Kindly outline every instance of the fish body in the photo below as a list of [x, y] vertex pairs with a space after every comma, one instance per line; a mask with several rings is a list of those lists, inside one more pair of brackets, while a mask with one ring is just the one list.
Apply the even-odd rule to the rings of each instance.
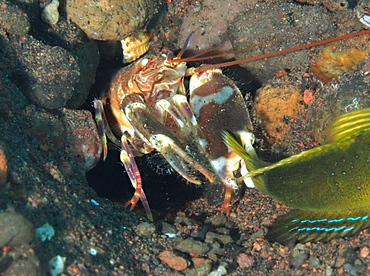
[[297, 210], [282, 216], [273, 224], [268, 233], [268, 238], [280, 242], [285, 242], [291, 240], [297, 240], [301, 242], [310, 241], [327, 241], [336, 237], [348, 236], [370, 226], [370, 107], [345, 114], [335, 119], [328, 130], [328, 137], [329, 143], [292, 156], [273, 164], [263, 166], [262, 161], [248, 154], [238, 142], [229, 134], [224, 135], [226, 144], [249, 164], [250, 172], [243, 177], [252, 177], [256, 187], [260, 190], [286, 205], [297, 209]]

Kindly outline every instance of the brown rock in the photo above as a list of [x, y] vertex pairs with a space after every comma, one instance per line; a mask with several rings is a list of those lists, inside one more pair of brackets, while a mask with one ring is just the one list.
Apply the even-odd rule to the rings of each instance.
[[192, 260], [194, 267], [197, 267], [204, 264], [205, 263], [209, 263], [213, 262], [209, 259], [207, 259], [199, 257], [193, 257]]
[[154, 9], [153, 1], [147, 0], [126, 1], [116, 0], [93, 0], [89, 1], [69, 0], [67, 3], [67, 11], [68, 17], [82, 29], [89, 38], [99, 40], [120, 40], [129, 35], [143, 29], [152, 16]]
[[68, 138], [70, 148], [73, 152], [73, 153], [77, 158], [83, 165], [86, 171], [91, 169], [99, 162], [102, 151], [102, 147], [101, 142], [98, 136], [97, 128], [90, 112], [83, 110], [75, 110], [63, 109], [65, 123], [70, 127], [67, 128]]

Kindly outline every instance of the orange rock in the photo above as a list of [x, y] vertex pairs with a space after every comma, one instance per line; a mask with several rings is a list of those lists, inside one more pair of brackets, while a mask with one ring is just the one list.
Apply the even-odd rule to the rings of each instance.
[[159, 254], [159, 259], [173, 269], [179, 271], [185, 270], [189, 265], [189, 262], [185, 259], [181, 257], [176, 255], [171, 251], [167, 251], [164, 251]]
[[7, 180], [8, 166], [7, 159], [4, 151], [2, 147], [0, 147], [0, 184], [5, 184]]
[[289, 85], [284, 87], [274, 87], [271, 85], [267, 85], [258, 90], [255, 102], [256, 121], [258, 121], [266, 132], [268, 141], [272, 144], [279, 143], [286, 133], [288, 131], [291, 120], [294, 120], [298, 113], [304, 108], [302, 95], [300, 89], [297, 87]]
[[314, 101], [315, 97], [314, 95], [314, 91], [309, 89], [306, 89], [304, 92], [303, 97], [303, 101], [306, 102], [304, 103], [308, 105], [310, 104]]
[[[347, 44], [343, 46], [340, 42], [331, 44], [325, 48], [320, 54], [315, 64], [311, 68], [312, 72], [321, 80], [325, 82], [329, 82], [335, 78], [349, 71], [355, 65], [365, 58], [367, 54], [369, 54], [370, 43], [367, 41], [369, 36], [364, 36], [358, 38], [346, 41]], [[362, 49], [359, 47], [362, 45]]]
[[368, 247], [364, 246], [360, 251], [360, 256], [363, 258], [367, 258], [369, 255], [370, 251]]

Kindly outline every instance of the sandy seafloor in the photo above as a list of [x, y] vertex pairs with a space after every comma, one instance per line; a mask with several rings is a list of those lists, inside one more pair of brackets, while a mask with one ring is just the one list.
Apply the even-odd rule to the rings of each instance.
[[[66, 20], [65, 3], [61, 1], [59, 22], [51, 26], [40, 20], [40, 12], [50, 1], [1, 1], [0, 96], [0, 146], [7, 159], [7, 179], [0, 186], [0, 215], [0, 275], [50, 275], [49, 261], [56, 256], [66, 258], [62, 275], [370, 275], [370, 233], [368, 229], [348, 238], [335, 239], [327, 243], [282, 244], [266, 241], [265, 236], [268, 228], [278, 216], [287, 212], [289, 208], [256, 190], [240, 187], [233, 195], [231, 213], [227, 216], [220, 210], [223, 187], [206, 183], [200, 188], [187, 183], [170, 170], [158, 154], [137, 158], [147, 196], [154, 214], [154, 222], [148, 222], [140, 204], [131, 212], [123, 204], [132, 197], [133, 191], [119, 159], [119, 151], [112, 146], [107, 160], [87, 172], [100, 159], [101, 147], [93, 119], [91, 102], [106, 87], [115, 71], [122, 67], [119, 51], [114, 51], [110, 43], [91, 41], [72, 23]], [[345, 74], [327, 83], [322, 82], [312, 73], [310, 66], [322, 48], [318, 47], [312, 50], [289, 54], [274, 61], [266, 60], [242, 68], [225, 69], [225, 74], [234, 78], [243, 93], [248, 95], [248, 102], [257, 138], [255, 146], [265, 160], [272, 161], [318, 145], [323, 141], [323, 130], [334, 116], [349, 110], [369, 106], [369, 63], [368, 58], [353, 67]], [[181, 48], [189, 32], [196, 31], [191, 46], [195, 51], [218, 46], [226, 51], [277, 39], [279, 45], [269, 44], [250, 50], [249, 56], [260, 53], [363, 29], [355, 14], [357, 1], [312, 1], [316, 5], [311, 5], [289, 1], [222, 1], [163, 1], [153, 1], [155, 15], [148, 28], [152, 35], [150, 54], [156, 55]], [[259, 119], [254, 100], [257, 89], [267, 84], [276, 87], [296, 86], [303, 99], [303, 91], [315, 91], [315, 98], [291, 117], [284, 133], [275, 136]], [[33, 237], [33, 231], [46, 223], [53, 227], [55, 234], [42, 242], [39, 236]], [[4, 176], [4, 154], [0, 153], [2, 176]], [[290, 102], [279, 113], [289, 112]], [[354, 47], [350, 44], [339, 47]]]

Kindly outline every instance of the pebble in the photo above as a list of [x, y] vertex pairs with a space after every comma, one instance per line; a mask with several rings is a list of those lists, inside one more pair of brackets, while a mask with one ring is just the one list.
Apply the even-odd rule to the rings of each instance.
[[211, 243], [215, 240], [221, 241], [224, 245], [225, 244], [233, 242], [232, 237], [228, 235], [224, 235], [218, 234], [210, 231], [208, 232], [207, 232], [205, 241], [209, 243]]
[[296, 255], [294, 252], [291, 260], [290, 263], [293, 267], [298, 267], [302, 265], [308, 258], [308, 254], [306, 253], [297, 253]]
[[333, 268], [331, 266], [327, 265], [325, 271], [325, 275], [327, 276], [331, 276], [333, 273]]
[[312, 268], [319, 268], [321, 264], [320, 259], [315, 256], [310, 256], [309, 259], [309, 267]]
[[144, 222], [137, 225], [136, 229], [136, 233], [141, 236], [150, 237], [155, 231], [156, 230], [154, 224], [149, 222]]
[[252, 267], [254, 265], [255, 261], [255, 259], [251, 256], [245, 253], [240, 253], [236, 258], [236, 262], [238, 263], [239, 267], [243, 269], [245, 268]]
[[59, 4], [60, 4], [58, 0], [54, 0], [44, 8], [41, 13], [41, 19], [46, 23], [50, 25], [54, 25], [58, 23], [59, 19], [59, 10], [58, 12]]
[[182, 257], [178, 256], [171, 251], [166, 250], [166, 251], [161, 252], [158, 257], [162, 262], [166, 264], [173, 269], [179, 271], [185, 270], [190, 264], [187, 260]]
[[211, 247], [209, 244], [194, 240], [195, 239], [189, 238], [188, 239], [182, 240], [176, 243], [175, 248], [176, 249], [182, 252], [188, 253], [192, 253], [200, 255], [207, 253], [211, 248]]
[[369, 247], [365, 246], [361, 248], [360, 252], [360, 256], [363, 258], [365, 258], [369, 256]]
[[162, 222], [161, 232], [166, 235], [169, 236], [175, 236], [177, 233], [177, 231], [174, 226], [166, 222]]
[[191, 258], [191, 259], [194, 266], [195, 267], [197, 267], [205, 263], [208, 263], [212, 261], [209, 259], [198, 257], [195, 257]]
[[206, 220], [206, 223], [210, 223], [212, 225], [216, 227], [224, 226], [226, 224], [227, 220], [227, 218], [225, 214], [221, 213], [208, 217]]
[[212, 272], [207, 275], [209, 276], [218, 276], [227, 275], [227, 271], [224, 265], [220, 265], [217, 269], [218, 270], [212, 271]]
[[346, 263], [343, 267], [344, 267], [344, 271], [346, 272], [346, 275], [355, 276], [359, 275], [355, 266], [351, 265], [353, 264]]
[[212, 266], [210, 263], [205, 263], [201, 265], [194, 268], [189, 269], [185, 271], [184, 270], [185, 276], [207, 276], [211, 270]]

